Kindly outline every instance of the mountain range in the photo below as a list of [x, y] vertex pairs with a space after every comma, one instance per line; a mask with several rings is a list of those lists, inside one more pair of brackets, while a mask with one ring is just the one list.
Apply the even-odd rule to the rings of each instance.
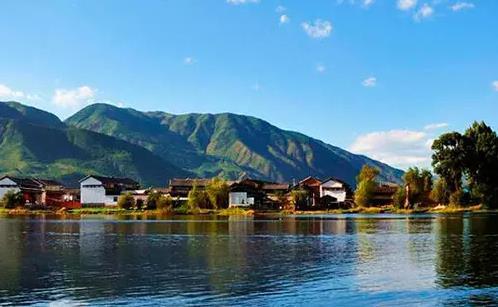
[[210, 177], [219, 176], [229, 179], [245, 177], [277, 181], [290, 181], [312, 175], [322, 178], [337, 177], [354, 186], [356, 175], [365, 163], [381, 169], [380, 180], [398, 182], [404, 172], [361, 155], [357, 155], [297, 132], [282, 130], [258, 118], [228, 113], [216, 114], [190, 114], [176, 115], [163, 112], [145, 112], [103, 104], [94, 104], [84, 108], [63, 122], [53, 114], [15, 102], [0, 102], [0, 174], [46, 177], [63, 181], [74, 186], [80, 178], [88, 174], [132, 177], [147, 186], [164, 186], [169, 179], [176, 177]]

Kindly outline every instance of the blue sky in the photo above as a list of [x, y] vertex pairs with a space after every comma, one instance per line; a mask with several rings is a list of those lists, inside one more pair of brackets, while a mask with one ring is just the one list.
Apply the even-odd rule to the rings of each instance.
[[292, 1], [274, 0], [181, 0], [113, 1], [87, 0], [31, 1], [3, 0], [0, 4], [0, 99], [19, 101], [53, 112], [64, 119], [83, 106], [93, 102], [105, 102], [141, 110], [159, 110], [174, 113], [201, 112], [231, 112], [257, 116], [285, 129], [299, 131], [337, 146], [368, 155], [399, 167], [429, 164], [429, 145], [432, 138], [447, 130], [462, 130], [474, 120], [483, 120], [498, 129], [498, 81], [498, 5], [498, 1], [335, 0]]

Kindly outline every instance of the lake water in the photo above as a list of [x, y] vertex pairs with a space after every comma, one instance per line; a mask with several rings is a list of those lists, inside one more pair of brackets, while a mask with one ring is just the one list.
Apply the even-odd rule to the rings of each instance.
[[367, 215], [269, 218], [211, 217], [187, 217], [168, 220], [90, 216], [78, 218], [36, 217], [0, 218], [0, 304], [108, 305], [113, 304], [148, 305], [247, 305], [254, 306], [277, 305], [433, 305], [498, 304], [498, 214], [475, 214], [471, 215], [421, 215], [417, 216]]

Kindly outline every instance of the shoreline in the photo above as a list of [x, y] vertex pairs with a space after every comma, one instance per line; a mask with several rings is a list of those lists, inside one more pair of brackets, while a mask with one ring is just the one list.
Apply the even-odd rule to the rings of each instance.
[[480, 206], [472, 206], [463, 208], [457, 207], [409, 209], [396, 209], [392, 207], [379, 208], [375, 207], [330, 210], [286, 211], [257, 210], [236, 208], [224, 209], [200, 209], [189, 212], [181, 210], [128, 210], [116, 208], [86, 208], [66, 210], [31, 210], [23, 208], [10, 209], [0, 208], [0, 216], [36, 216], [47, 215], [70, 216], [93, 215], [121, 216], [156, 217], [181, 216], [254, 216], [258, 217], [267, 216], [305, 216], [328, 215], [365, 214], [408, 215], [427, 214], [447, 214], [470, 213], [496, 213], [498, 210], [489, 210], [485, 209]]

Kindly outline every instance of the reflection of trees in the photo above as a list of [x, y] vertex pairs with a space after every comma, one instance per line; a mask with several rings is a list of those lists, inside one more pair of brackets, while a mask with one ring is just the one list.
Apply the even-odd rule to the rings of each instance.
[[498, 284], [498, 253], [496, 237], [497, 231], [498, 216], [494, 215], [477, 215], [466, 218], [462, 218], [441, 217], [438, 224], [439, 228], [437, 234], [436, 242], [437, 248], [437, 257], [436, 270], [438, 275], [437, 282], [440, 286], [447, 288], [452, 287], [463, 287], [465, 286], [479, 288], [486, 287], [496, 287]]
[[11, 289], [5, 299], [14, 303], [13, 295], [36, 300], [50, 300], [57, 291], [63, 291], [64, 295], [77, 301], [95, 299], [112, 300], [118, 297], [156, 296], [161, 299], [170, 298], [192, 300], [195, 292], [214, 297], [235, 296], [279, 291], [290, 285], [303, 285], [311, 281], [331, 278], [330, 274], [324, 274], [323, 270], [349, 270], [353, 262], [349, 258], [355, 248], [353, 236], [349, 235], [354, 228], [352, 220], [333, 220], [288, 217], [271, 221], [227, 219], [171, 221], [121, 221], [92, 218], [83, 220], [58, 222], [48, 221], [9, 223], [0, 223], [2, 248], [0, 255], [11, 262], [0, 262], [0, 281], [1, 289]]

